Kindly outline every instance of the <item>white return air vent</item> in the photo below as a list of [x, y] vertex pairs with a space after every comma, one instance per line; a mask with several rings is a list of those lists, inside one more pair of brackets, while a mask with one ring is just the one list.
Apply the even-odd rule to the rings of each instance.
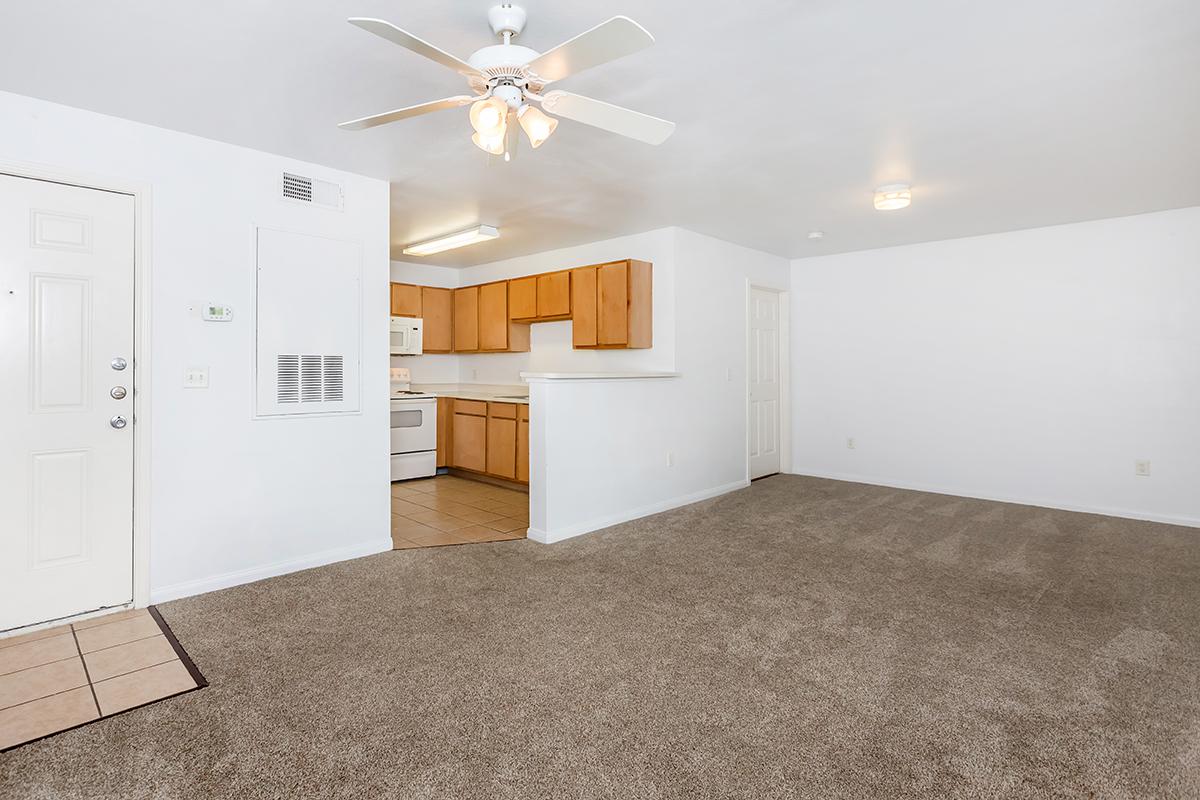
[[343, 190], [340, 184], [316, 179], [291, 173], [285, 172], [282, 175], [281, 191], [283, 199], [293, 202], [309, 205], [317, 205], [341, 211], [343, 207]]
[[342, 355], [278, 354], [276, 358], [276, 403], [283, 404], [338, 403], [344, 401], [344, 359]]
[[360, 410], [362, 329], [361, 322], [361, 246], [357, 243], [259, 227], [257, 233], [255, 409], [258, 418], [355, 413]]

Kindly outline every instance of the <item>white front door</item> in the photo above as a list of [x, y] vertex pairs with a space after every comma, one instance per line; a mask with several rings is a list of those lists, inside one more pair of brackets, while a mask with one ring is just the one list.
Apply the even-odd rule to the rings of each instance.
[[128, 195], [0, 174], [0, 458], [0, 631], [132, 602], [133, 518], [133, 440], [134, 200]]
[[780, 400], [781, 396], [779, 359], [780, 339], [780, 306], [778, 293], [754, 288], [750, 289], [749, 332], [749, 458], [751, 479], [780, 472]]

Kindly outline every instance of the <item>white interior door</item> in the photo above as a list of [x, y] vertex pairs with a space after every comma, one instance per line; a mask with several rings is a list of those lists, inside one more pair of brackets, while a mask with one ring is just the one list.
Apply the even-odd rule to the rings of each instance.
[[0, 429], [4, 445], [0, 450], [0, 631], [130, 602], [132, 598], [133, 440], [134, 200], [128, 195], [0, 174]]
[[751, 479], [780, 472], [780, 305], [778, 293], [751, 287], [749, 318], [749, 418], [749, 458]]

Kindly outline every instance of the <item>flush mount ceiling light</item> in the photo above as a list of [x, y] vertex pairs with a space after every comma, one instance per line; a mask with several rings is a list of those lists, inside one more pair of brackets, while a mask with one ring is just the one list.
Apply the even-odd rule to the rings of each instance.
[[824, 238], [824, 232], [819, 230], [813, 230], [808, 233], [807, 238], [810, 240], [819, 240]]
[[911, 187], [906, 184], [890, 184], [876, 188], [874, 195], [874, 209], [883, 211], [898, 210], [908, 207], [911, 202]]
[[628, 17], [615, 17], [543, 53], [512, 43], [512, 38], [520, 34], [525, 26], [527, 13], [519, 6], [505, 4], [492, 7], [487, 15], [493, 34], [502, 37], [502, 43], [485, 47], [462, 60], [385, 21], [368, 18], [350, 18], [348, 22], [450, 68], [466, 78], [475, 95], [459, 95], [341, 123], [343, 129], [360, 130], [440, 110], [471, 105], [470, 122], [475, 131], [471, 141], [486, 152], [512, 159], [519, 137], [514, 127], [518, 124], [536, 149], [553, 133], [559, 122], [544, 111], [657, 146], [673, 133], [674, 123], [597, 100], [560, 90], [544, 91], [548, 84], [647, 47], [655, 41], [647, 31]]
[[497, 238], [499, 237], [498, 229], [491, 226], [482, 225], [410, 245], [404, 248], [402, 252], [406, 255], [425, 256]]

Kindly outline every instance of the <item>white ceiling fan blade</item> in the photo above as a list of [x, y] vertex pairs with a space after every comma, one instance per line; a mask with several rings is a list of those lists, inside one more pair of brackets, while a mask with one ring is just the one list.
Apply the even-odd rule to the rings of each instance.
[[416, 105], [340, 123], [338, 127], [347, 130], [361, 130], [440, 110], [459, 107], [470, 103], [477, 99], [473, 96], [461, 95]]
[[527, 66], [546, 84], [556, 81], [594, 66], [611, 61], [645, 48], [655, 43], [653, 36], [635, 21], [623, 16], [616, 16], [542, 54]]
[[547, 92], [543, 98], [543, 108], [546, 112], [654, 145], [662, 144], [675, 130], [675, 123], [584, 96], [558, 90]]
[[350, 18], [346, 21], [352, 24], [450, 68], [465, 76], [481, 76], [480, 71], [471, 66], [466, 62], [407, 32], [386, 21], [372, 18]]

